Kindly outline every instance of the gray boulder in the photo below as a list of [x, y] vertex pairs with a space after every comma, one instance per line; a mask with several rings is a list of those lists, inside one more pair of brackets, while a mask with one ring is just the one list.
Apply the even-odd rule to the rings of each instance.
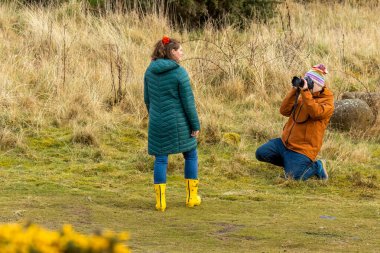
[[336, 129], [343, 130], [347, 131], [351, 129], [361, 130], [365, 130], [371, 127], [375, 121], [375, 117], [373, 112], [369, 106], [366, 102], [360, 99], [346, 99], [340, 100], [335, 102], [335, 108], [334, 113], [330, 121], [331, 127]]
[[376, 92], [347, 92], [342, 94], [342, 100], [347, 99], [360, 99], [366, 102], [372, 110], [376, 117], [380, 109], [380, 93]]

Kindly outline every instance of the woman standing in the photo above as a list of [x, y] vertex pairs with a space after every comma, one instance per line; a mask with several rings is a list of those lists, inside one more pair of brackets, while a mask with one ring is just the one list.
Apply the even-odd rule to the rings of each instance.
[[152, 60], [146, 71], [144, 78], [144, 99], [149, 115], [148, 144], [148, 153], [155, 156], [154, 169], [154, 183], [156, 195], [156, 210], [165, 211], [166, 207], [166, 200], [165, 196], [166, 184], [166, 174], [169, 154], [182, 153], [185, 159], [185, 171], [186, 191], [187, 195], [185, 204], [189, 207], [200, 205], [202, 199], [197, 195], [198, 185], [198, 174], [197, 137], [200, 129], [200, 125], [195, 105], [194, 97], [190, 84], [189, 76], [184, 68], [178, 64], [183, 55], [183, 50], [180, 44], [177, 40], [164, 36], [161, 40], [156, 43], [152, 56]]

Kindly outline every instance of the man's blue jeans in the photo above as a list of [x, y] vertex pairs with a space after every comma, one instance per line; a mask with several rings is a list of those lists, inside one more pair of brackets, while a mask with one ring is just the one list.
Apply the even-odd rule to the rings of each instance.
[[[197, 149], [193, 149], [193, 150], [186, 152], [182, 153], [185, 159], [185, 169], [184, 173], [185, 179], [198, 179], [198, 160]], [[156, 156], [156, 158], [154, 164], [154, 184], [162, 184], [166, 183], [166, 177], [168, 162], [168, 155], [164, 155], [160, 156]]]
[[273, 139], [259, 147], [256, 151], [256, 158], [260, 161], [267, 162], [279, 166], [283, 167], [285, 171], [286, 177], [290, 177], [296, 180], [306, 180], [315, 175], [319, 176], [319, 170], [317, 162], [313, 162], [311, 159], [304, 155], [293, 151], [286, 148], [280, 138], [275, 138], [277, 139]]

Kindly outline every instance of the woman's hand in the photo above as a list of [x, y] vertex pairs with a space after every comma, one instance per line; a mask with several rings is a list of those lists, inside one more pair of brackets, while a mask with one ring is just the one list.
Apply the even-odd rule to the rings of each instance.
[[192, 131], [191, 136], [197, 138], [199, 133], [199, 130], [195, 131]]

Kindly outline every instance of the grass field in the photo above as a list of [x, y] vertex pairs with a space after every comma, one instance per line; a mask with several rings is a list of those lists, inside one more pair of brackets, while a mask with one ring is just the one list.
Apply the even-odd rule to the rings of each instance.
[[109, 228], [119, 231], [128, 230], [131, 234], [130, 246], [134, 252], [182, 252], [190, 250], [194, 252], [327, 252], [376, 252], [380, 245], [378, 237], [379, 229], [379, 155], [367, 165], [351, 165], [344, 174], [335, 174], [327, 184], [316, 180], [301, 182], [283, 180], [281, 169], [256, 162], [253, 157], [254, 145], [242, 148], [220, 145], [200, 148], [200, 193], [204, 200], [200, 207], [192, 209], [185, 208], [185, 190], [180, 156], [171, 157], [169, 170], [167, 196], [168, 207], [165, 213], [155, 212], [151, 169], [152, 159], [145, 154], [146, 136], [142, 130], [121, 127], [103, 135], [101, 145], [95, 148], [72, 144], [70, 129], [52, 128], [41, 131], [38, 135], [27, 139], [28, 149], [24, 151], [13, 150], [1, 155], [1, 222], [18, 222], [29, 220], [55, 229], [66, 223], [70, 223], [83, 232], [91, 232], [98, 229]]
[[[31, 221], [55, 229], [69, 222], [79, 231], [86, 232], [107, 228], [118, 231], [127, 230], [132, 234], [129, 244], [134, 252], [377, 252], [380, 247], [380, 164], [379, 125], [365, 131], [340, 132], [328, 129], [320, 156], [327, 159], [331, 178], [327, 183], [314, 180], [299, 182], [284, 179], [282, 169], [256, 161], [254, 155], [256, 148], [270, 138], [279, 136], [285, 119], [279, 115], [278, 108], [293, 75], [306, 71], [314, 63], [324, 62], [330, 68], [329, 83], [337, 98], [345, 91], [379, 91], [380, 41], [378, 6], [312, 3], [306, 6], [288, 0], [290, 8], [280, 7], [280, 15], [268, 24], [253, 24], [242, 32], [231, 26], [218, 31], [209, 27], [202, 31], [179, 31], [169, 25], [164, 17], [149, 15], [139, 18], [134, 12], [124, 16], [115, 14], [102, 17], [86, 14], [78, 3], [73, 2], [56, 9], [26, 8], [8, 4], [0, 4], [0, 191], [0, 223]], [[164, 33], [182, 39], [186, 55], [183, 64], [191, 75], [202, 126], [199, 148], [199, 165], [201, 206], [191, 209], [185, 207], [185, 191], [181, 155], [171, 155], [168, 169], [167, 210], [163, 213], [154, 211], [153, 158], [147, 155], [147, 115], [142, 97], [142, 76], [149, 61], [152, 46]], [[120, 84], [123, 95], [119, 104], [116, 90]], [[291, 16], [289, 25], [280, 16]], [[230, 141], [237, 133], [242, 141]], [[305, 33], [311, 28], [315, 29], [313, 34]]]

